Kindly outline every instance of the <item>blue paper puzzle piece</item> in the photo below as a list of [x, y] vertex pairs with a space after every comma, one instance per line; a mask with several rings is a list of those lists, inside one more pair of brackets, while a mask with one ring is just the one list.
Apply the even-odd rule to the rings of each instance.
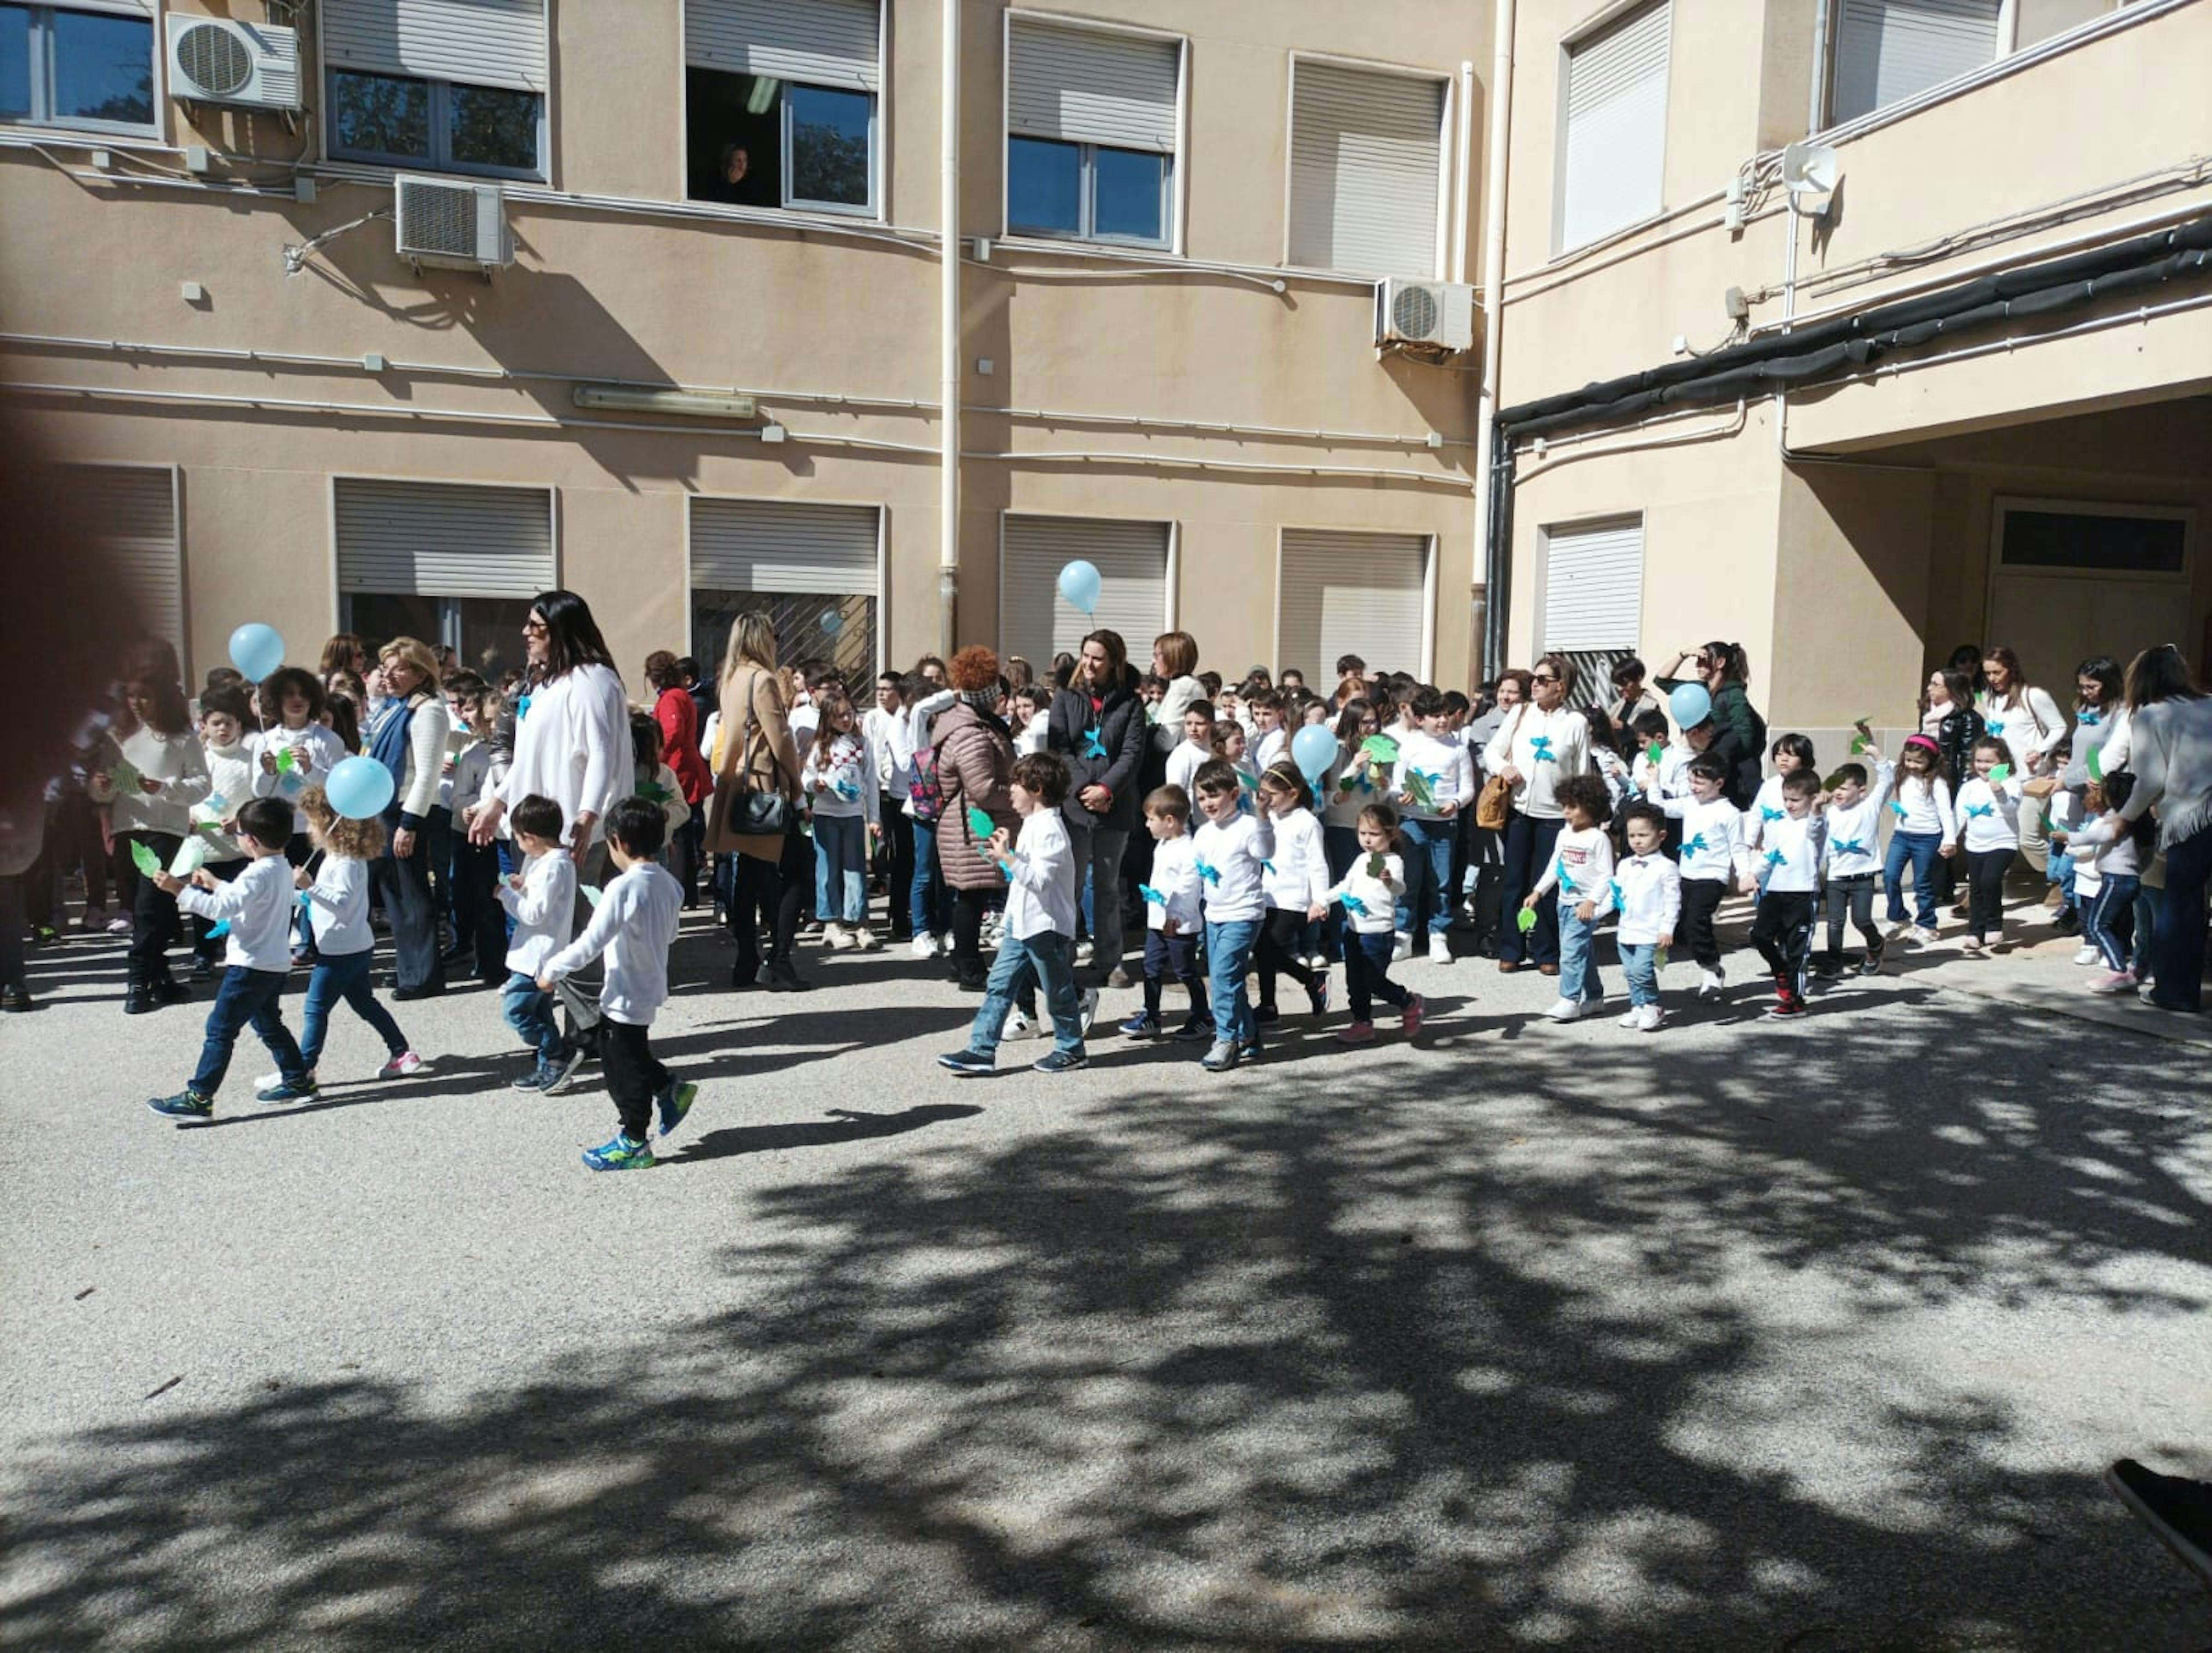
[[1531, 751], [1532, 761], [1555, 761], [1552, 739], [1549, 736], [1538, 735], [1531, 737]]
[[1106, 759], [1109, 754], [1103, 741], [1103, 729], [1098, 726], [1085, 730], [1083, 737], [1085, 743], [1082, 755], [1088, 759]]
[[1208, 884], [1219, 885], [1221, 875], [1219, 870], [1209, 864], [1201, 861], [1195, 863], [1197, 870], [1202, 879]]

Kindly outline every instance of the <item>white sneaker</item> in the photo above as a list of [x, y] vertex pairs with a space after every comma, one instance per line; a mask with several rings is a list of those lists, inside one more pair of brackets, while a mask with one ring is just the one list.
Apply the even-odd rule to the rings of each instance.
[[1939, 932], [1934, 928], [1914, 928], [1908, 938], [1921, 946], [1933, 945], [1940, 940]]
[[1413, 944], [1410, 934], [1402, 931], [1395, 933], [1391, 956], [1393, 962], [1405, 961], [1410, 958]]
[[1038, 1037], [1040, 1032], [1038, 1025], [1021, 1011], [1018, 1007], [1010, 1007], [1002, 1026], [1000, 1037], [1003, 1041], [1024, 1040]]
[[820, 940], [824, 950], [836, 950], [846, 944], [843, 929], [840, 924], [832, 922], [823, 924]]
[[1454, 960], [1446, 935], [1441, 932], [1434, 932], [1430, 935], [1428, 954], [1430, 963], [1449, 965]]
[[1585, 1012], [1585, 1007], [1580, 1001], [1562, 997], [1541, 1013], [1547, 1018], [1560, 1023], [1570, 1022], [1580, 1019]]
[[926, 960], [936, 956], [938, 949], [937, 937], [932, 933], [926, 930], [915, 933], [910, 946], [910, 952], [915, 958]]
[[257, 1076], [253, 1082], [253, 1087], [256, 1094], [263, 1094], [277, 1088], [283, 1082], [283, 1075], [276, 1071]]
[[1308, 957], [1306, 963], [1310, 968], [1317, 971], [1325, 971], [1331, 967], [1326, 954], [1317, 953]]
[[382, 1079], [409, 1076], [421, 1070], [424, 1065], [422, 1059], [410, 1050], [392, 1057], [379, 1069], [376, 1077]]
[[1629, 1010], [1617, 1020], [1617, 1026], [1626, 1030], [1636, 1030], [1641, 1026], [1644, 1007], [1632, 1006]]
[[2081, 947], [2073, 957], [2072, 963], [2078, 966], [2089, 966], [2098, 964], [2102, 958], [2100, 950], [2093, 945]]
[[1082, 990], [1079, 1015], [1080, 1032], [1086, 1037], [1093, 1022], [1101, 997], [1100, 990], [1095, 987]]
[[1643, 1006], [1638, 1014], [1639, 1018], [1638, 1026], [1639, 1030], [1647, 1032], [1657, 1031], [1664, 1021], [1663, 1012], [1659, 1005], [1654, 1003]]
[[1697, 995], [1702, 1000], [1717, 999], [1725, 990], [1724, 973], [1713, 970], [1703, 971]]
[[88, 906], [80, 917], [78, 923], [79, 928], [88, 932], [103, 929], [107, 923], [107, 915], [104, 906]]
[[882, 944], [881, 940], [871, 928], [864, 925], [856, 928], [850, 932], [854, 948], [858, 951], [871, 952], [880, 950]]
[[1072, 962], [1074, 967], [1080, 968], [1088, 966], [1093, 960], [1093, 946], [1089, 941], [1077, 943], [1073, 950]]
[[132, 920], [128, 917], [118, 917], [110, 920], [106, 926], [106, 933], [118, 935], [130, 934], [132, 928]]
[[955, 956], [957, 949], [955, 937], [949, 932], [938, 938], [938, 950], [939, 956], [949, 958]]

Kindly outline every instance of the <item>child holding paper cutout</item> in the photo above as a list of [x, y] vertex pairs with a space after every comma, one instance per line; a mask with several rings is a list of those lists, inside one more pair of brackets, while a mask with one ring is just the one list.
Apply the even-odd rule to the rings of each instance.
[[[246, 733], [250, 715], [243, 690], [216, 687], [201, 696], [199, 724], [203, 754], [214, 790], [189, 813], [192, 829], [169, 864], [169, 871], [185, 879], [204, 866], [221, 881], [229, 882], [246, 869], [249, 861], [222, 826], [252, 795], [252, 755]], [[194, 961], [191, 971], [194, 980], [211, 979], [222, 954], [222, 932], [209, 920], [193, 920]]]
[[1542, 899], [1556, 888], [1560, 948], [1560, 997], [1541, 1014], [1555, 1022], [1570, 1022], [1599, 1009], [1605, 997], [1595, 954], [1595, 928], [1601, 915], [1600, 899], [1609, 893], [1614, 863], [1613, 846], [1605, 826], [1610, 816], [1610, 797], [1604, 782], [1592, 774], [1564, 778], [1553, 790], [1566, 824], [1555, 842], [1554, 853], [1542, 876], [1524, 899], [1523, 907], [1534, 913]]
[[1310, 967], [1299, 954], [1310, 907], [1322, 903], [1322, 893], [1330, 885], [1319, 822], [1310, 810], [1311, 793], [1294, 765], [1285, 760], [1261, 773], [1258, 788], [1273, 822], [1275, 848], [1262, 868], [1267, 907], [1255, 954], [1261, 1001], [1255, 1012], [1255, 1021], [1264, 1026], [1279, 1019], [1275, 985], [1279, 975], [1287, 975], [1307, 992], [1310, 1011], [1316, 1016], [1326, 1014], [1330, 999], [1328, 970]]
[[1630, 1008], [1617, 1025], [1644, 1032], [1656, 1032], [1664, 1021], [1658, 990], [1659, 955], [1672, 944], [1681, 910], [1681, 880], [1676, 863], [1663, 853], [1667, 820], [1664, 811], [1645, 800], [1630, 803], [1621, 814], [1627, 853], [1607, 883], [1603, 905], [1620, 915], [1616, 943], [1628, 984]]
[[1189, 1015], [1173, 1037], [1183, 1041], [1212, 1040], [1214, 1030], [1205, 979], [1198, 970], [1198, 940], [1201, 927], [1200, 881], [1195, 862], [1195, 842], [1188, 831], [1192, 806], [1188, 796], [1180, 786], [1164, 785], [1149, 794], [1144, 802], [1146, 822], [1155, 845], [1150, 882], [1139, 889], [1147, 905], [1148, 930], [1144, 959], [1144, 1008], [1121, 1026], [1121, 1033], [1136, 1038], [1162, 1036], [1161, 1004], [1166, 980], [1170, 975], [1183, 986], [1189, 998]]
[[1969, 930], [1962, 946], [1967, 957], [1984, 957], [1989, 941], [2002, 941], [2002, 882], [2020, 845], [2019, 819], [2026, 778], [2014, 772], [2013, 755], [2005, 740], [1984, 736], [1972, 749], [1971, 773], [1962, 780], [1955, 802], [1969, 891]]
[[153, 875], [165, 874], [191, 829], [191, 810], [211, 795], [213, 784], [180, 688], [158, 677], [140, 677], [125, 683], [122, 708], [93, 763], [87, 791], [94, 803], [107, 807], [118, 887], [131, 913], [126, 1014], [142, 1014], [190, 997], [188, 988], [171, 976], [166, 954], [181, 935], [181, 919], [175, 897]]
[[1390, 980], [1396, 906], [1406, 893], [1404, 866], [1397, 850], [1398, 820], [1394, 808], [1378, 802], [1361, 808], [1357, 826], [1359, 855], [1346, 875], [1330, 887], [1310, 910], [1310, 917], [1321, 917], [1331, 904], [1341, 905], [1345, 913], [1344, 952], [1347, 996], [1353, 1020], [1336, 1035], [1340, 1042], [1357, 1045], [1374, 1041], [1373, 1002], [1378, 997], [1399, 1008], [1406, 1037], [1412, 1038], [1421, 1026], [1425, 1008], [1422, 996]]

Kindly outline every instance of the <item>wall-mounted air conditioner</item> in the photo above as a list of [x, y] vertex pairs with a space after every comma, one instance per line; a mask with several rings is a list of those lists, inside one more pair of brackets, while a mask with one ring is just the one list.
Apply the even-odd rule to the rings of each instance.
[[502, 191], [498, 185], [404, 175], [395, 180], [397, 251], [415, 265], [487, 271], [513, 263], [513, 242], [505, 220]]
[[289, 112], [301, 110], [298, 35], [293, 28], [228, 20], [171, 15], [167, 20], [168, 93], [175, 100]]
[[1376, 342], [1379, 345], [1410, 343], [1451, 351], [1468, 351], [1474, 344], [1474, 288], [1468, 284], [1421, 279], [1389, 278], [1376, 284]]

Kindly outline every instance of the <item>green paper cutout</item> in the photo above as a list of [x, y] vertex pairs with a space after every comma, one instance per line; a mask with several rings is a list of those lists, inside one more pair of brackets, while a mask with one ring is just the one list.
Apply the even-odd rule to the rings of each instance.
[[1416, 771], [1408, 773], [1406, 779], [1405, 790], [1416, 807], [1425, 808], [1433, 807], [1434, 800], [1433, 790], [1425, 777]]
[[1387, 875], [1387, 863], [1384, 855], [1380, 852], [1372, 852], [1369, 857], [1366, 874], [1371, 878], [1381, 881]]
[[2087, 776], [2091, 780], [2101, 783], [2105, 777], [2100, 755], [2101, 748], [2093, 747], [2087, 750], [2085, 760]]
[[1850, 751], [1855, 755], [1864, 753], [1872, 743], [1865, 735], [1855, 735], [1850, 743]]
[[1243, 771], [1237, 771], [1237, 778], [1241, 788], [1247, 791], [1256, 794], [1258, 785], [1257, 778]]
[[278, 748], [275, 756], [275, 765], [278, 773], [289, 775], [294, 773], [299, 766], [299, 761], [295, 748], [283, 745]]
[[1992, 766], [1988, 776], [1988, 780], [1994, 784], [1999, 784], [2008, 779], [2012, 772], [2010, 765], [2001, 763]]
[[969, 805], [966, 813], [966, 820], [971, 834], [976, 839], [988, 840], [996, 829], [991, 816], [977, 806]]
[[1516, 918], [1516, 928], [1523, 934], [1534, 929], [1538, 922], [1538, 916], [1534, 909], [1523, 907]]
[[589, 905], [594, 908], [600, 904], [605, 893], [599, 887], [588, 884], [580, 884], [578, 888]]
[[1363, 754], [1383, 763], [1395, 763], [1400, 756], [1400, 748], [1397, 742], [1389, 736], [1378, 734], [1365, 738], [1359, 749]]
[[1646, 754], [1655, 765], [1661, 761], [1663, 756], [1664, 746], [1662, 742], [1654, 739], [1646, 748]]
[[149, 877], [157, 875], [163, 870], [161, 860], [152, 849], [144, 843], [134, 840], [130, 846], [131, 858], [141, 875]]
[[128, 759], [119, 758], [108, 773], [108, 778], [112, 788], [118, 792], [126, 792], [136, 790], [143, 775]]

